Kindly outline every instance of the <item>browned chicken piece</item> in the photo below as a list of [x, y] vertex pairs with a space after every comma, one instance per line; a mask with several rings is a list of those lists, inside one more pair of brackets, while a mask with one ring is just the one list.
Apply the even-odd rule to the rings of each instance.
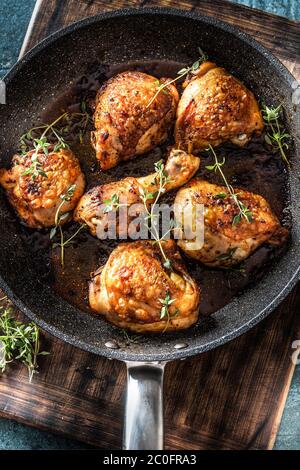
[[92, 134], [92, 143], [96, 151], [96, 155], [102, 169], [106, 170], [115, 166], [120, 162], [149, 151], [166, 140], [168, 132], [173, 124], [179, 97], [175, 85], [169, 85], [148, 105], [156, 93], [160, 83], [165, 83], [167, 79], [159, 79], [138, 71], [126, 71], [115, 76], [108, 80], [99, 91], [96, 98], [96, 106], [94, 116], [95, 130]]
[[[9, 201], [26, 225], [33, 228], [38, 228], [49, 227], [55, 225], [55, 217], [57, 210], [60, 205], [59, 215], [61, 216], [73, 210], [84, 191], [85, 184], [85, 180], [78, 161], [72, 151], [68, 149], [62, 149], [56, 152], [50, 150], [47, 155], [42, 152], [38, 153], [38, 161], [39, 173], [29, 172], [32, 165], [32, 157], [35, 151], [28, 152], [26, 155], [15, 155], [12, 160], [12, 166], [10, 170], [0, 169], [0, 183], [6, 191]], [[63, 196], [73, 184], [74, 188], [72, 197], [61, 205]], [[67, 218], [62, 218], [61, 223], [66, 222]]]
[[252, 92], [247, 89], [243, 84], [224, 69], [209, 61], [202, 64], [198, 70], [184, 84], [184, 91], [179, 102], [177, 110], [177, 118], [175, 130], [175, 139], [177, 147], [192, 153], [207, 149], [209, 145], [217, 146], [226, 141], [230, 141], [239, 146], [243, 146], [247, 143], [254, 132], [260, 133], [263, 129], [264, 125], [261, 113], [257, 102]]
[[[262, 196], [240, 189], [235, 190], [239, 200], [252, 214], [252, 221], [248, 221], [245, 217], [241, 217], [239, 223], [234, 223], [234, 217], [239, 214], [239, 210], [232, 198], [225, 187], [210, 183], [204, 180], [196, 178], [178, 191], [175, 201], [175, 216], [177, 221], [181, 226], [182, 220], [181, 209], [190, 204], [194, 206], [198, 204], [204, 204], [204, 245], [197, 250], [192, 246], [193, 240], [182, 239], [178, 240], [179, 247], [189, 256], [209, 266], [222, 267], [229, 267], [239, 263], [245, 259], [264, 242], [276, 245], [283, 243], [288, 235], [288, 230], [282, 227], [278, 219], [272, 211], [268, 203]], [[196, 224], [192, 217], [191, 223]]]
[[172, 263], [172, 271], [164, 269], [161, 251], [158, 246], [149, 241], [140, 241], [120, 244], [111, 254], [105, 266], [96, 272], [90, 284], [89, 293], [89, 300], [91, 308], [95, 311], [105, 316], [107, 320], [120, 327], [140, 333], [172, 331], [188, 328], [197, 321], [200, 301], [200, 291], [197, 285], [187, 272], [174, 240], [163, 241], [163, 250]]
[[[158, 183], [155, 173], [144, 177], [138, 178], [132, 177], [128, 177], [119, 181], [97, 186], [93, 188], [82, 196], [74, 213], [74, 219], [79, 222], [87, 224], [92, 235], [96, 235], [106, 230], [108, 226], [110, 218], [110, 211], [106, 211], [105, 202], [111, 201], [111, 209], [116, 210], [120, 206], [128, 210], [134, 204], [142, 204], [141, 189], [153, 193], [158, 190]], [[190, 180], [199, 168], [200, 159], [183, 151], [172, 149], [169, 155], [164, 170], [164, 174], [169, 178], [164, 189], [168, 191], [181, 186]], [[128, 224], [140, 214], [128, 213], [128, 219], [123, 224], [117, 220], [118, 230], [117, 234], [122, 239], [127, 232]], [[150, 197], [146, 203], [151, 204]], [[115, 208], [113, 202], [116, 201]]]

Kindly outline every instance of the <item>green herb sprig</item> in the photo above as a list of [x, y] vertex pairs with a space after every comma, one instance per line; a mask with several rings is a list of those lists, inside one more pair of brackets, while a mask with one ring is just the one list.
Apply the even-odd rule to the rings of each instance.
[[208, 60], [208, 56], [204, 53], [200, 47], [198, 47], [199, 53], [201, 54], [199, 58], [190, 66], [180, 69], [177, 73], [177, 77], [165, 83], [161, 84], [159, 80], [157, 78], [154, 83], [157, 88], [157, 90], [153, 97], [152, 97], [147, 105], [147, 108], [151, 106], [151, 105], [158, 95], [158, 94], [162, 92], [166, 94], [168, 94], [166, 88], [170, 85], [179, 80], [188, 74], [196, 71], [204, 61]]
[[[154, 182], [158, 187], [157, 191], [153, 192], [147, 190], [143, 188], [139, 188], [141, 198], [144, 205], [145, 211], [146, 213], [145, 222], [148, 229], [150, 224], [150, 231], [152, 236], [159, 247], [164, 261], [163, 265], [166, 269], [171, 270], [172, 266], [170, 259], [169, 260], [164, 251], [162, 243], [166, 237], [174, 227], [176, 223], [172, 220], [170, 223], [170, 226], [166, 233], [160, 236], [159, 231], [157, 227], [157, 216], [155, 213], [155, 209], [159, 199], [166, 191], [166, 185], [169, 183], [170, 179], [165, 173], [165, 166], [162, 160], [155, 163], [155, 171]], [[150, 209], [149, 207], [149, 201], [153, 201]]]
[[[21, 176], [31, 175], [33, 180], [40, 176], [47, 178], [47, 175], [43, 169], [43, 166], [38, 158], [40, 153], [47, 155], [49, 154], [49, 147], [53, 147], [53, 152], [57, 152], [62, 149], [68, 149], [69, 145], [66, 141], [66, 137], [70, 134], [72, 126], [76, 126], [78, 130], [79, 140], [82, 144], [84, 134], [87, 128], [91, 118], [86, 109], [86, 105], [83, 101], [81, 104], [81, 112], [76, 112], [72, 113], [66, 112], [61, 115], [51, 123], [34, 127], [20, 137], [20, 147], [21, 155], [25, 156], [34, 149], [31, 159], [32, 162], [30, 166]], [[43, 131], [40, 137], [34, 136], [42, 131]], [[57, 124], [61, 124], [58, 129]]]
[[50, 353], [45, 351], [40, 351], [40, 330], [33, 322], [26, 324], [17, 321], [12, 315], [12, 309], [0, 307], [0, 339], [2, 347], [0, 347], [0, 372], [5, 372], [7, 365], [15, 360], [20, 361], [27, 367], [29, 380], [31, 382], [34, 374], [37, 370], [38, 366], [37, 362], [38, 356], [48, 355]]
[[44, 153], [48, 152], [47, 146], [48, 148], [48, 146], [44, 138], [43, 139], [39, 139], [39, 141], [37, 140], [39, 142], [34, 142], [35, 151], [31, 157], [31, 162], [32, 162], [30, 166], [27, 170], [22, 173], [22, 177], [23, 176], [31, 175], [33, 180], [34, 180], [39, 176], [41, 176], [47, 178], [47, 174], [45, 172], [43, 168], [43, 165], [38, 161], [39, 152], [43, 149]]
[[61, 213], [61, 211], [65, 203], [71, 201], [74, 195], [76, 188], [76, 184], [72, 184], [67, 190], [66, 193], [60, 195], [61, 202], [60, 203], [57, 208], [55, 216], [55, 226], [51, 229], [50, 234], [50, 239], [53, 239], [57, 232], [57, 229], [61, 226], [61, 222], [62, 222], [68, 218], [70, 214], [69, 212]]
[[72, 128], [77, 130], [78, 134], [79, 142], [82, 143], [84, 135], [87, 129], [89, 124], [93, 122], [91, 116], [87, 110], [87, 105], [85, 101], [82, 101], [80, 108], [81, 112], [67, 113], [65, 119], [67, 124], [60, 129], [61, 134], [68, 138]]
[[270, 145], [274, 151], [279, 151], [283, 160], [288, 166], [290, 165], [285, 151], [289, 148], [288, 140], [292, 137], [284, 128], [280, 121], [282, 113], [282, 105], [275, 107], [269, 107], [264, 104], [262, 108], [262, 114], [266, 129], [265, 139], [266, 143]]
[[[34, 130], [45, 128], [40, 138], [33, 138], [34, 151], [31, 157], [31, 161], [32, 163], [28, 169], [23, 172], [22, 176], [31, 175], [33, 180], [40, 176], [47, 178], [47, 175], [43, 169], [43, 167], [38, 158], [40, 153], [42, 152], [46, 155], [48, 155], [51, 144], [47, 140], [47, 135], [50, 130], [53, 132], [57, 140], [54, 149], [55, 152], [61, 149], [65, 149], [69, 147], [65, 140], [60, 136], [54, 126], [65, 117], [68, 113], [64, 113], [58, 118], [50, 124], [43, 126], [39, 126], [30, 130], [26, 135], [31, 135]], [[25, 135], [23, 135], [20, 140], [21, 142], [22, 155], [24, 156], [28, 154], [28, 151], [25, 151]]]
[[61, 253], [61, 266], [64, 267], [65, 265], [65, 248], [72, 243], [73, 243], [73, 241], [80, 232], [88, 226], [85, 224], [81, 224], [74, 234], [73, 234], [67, 239], [64, 238], [64, 233], [62, 228], [59, 224], [60, 237], [60, 241], [52, 244], [53, 249], [60, 247]]
[[[55, 142], [54, 149], [54, 151], [58, 151], [61, 148], [65, 148], [66, 142], [69, 138], [73, 127], [78, 131], [79, 140], [82, 144], [83, 136], [87, 129], [89, 124], [92, 120], [87, 108], [87, 104], [83, 101], [80, 106], [80, 112], [65, 112], [49, 125], [50, 124], [43, 124], [32, 128], [20, 137], [20, 151], [21, 155], [25, 155], [34, 148], [34, 143], [42, 137], [37, 135], [43, 131], [48, 137], [51, 142]], [[57, 126], [58, 122], [60, 126]]]
[[69, 212], [61, 213], [61, 211], [65, 203], [71, 201], [74, 195], [76, 188], [76, 184], [72, 184], [64, 194], [60, 195], [61, 201], [57, 209], [55, 216], [55, 226], [51, 229], [50, 234], [50, 241], [54, 238], [58, 230], [60, 235], [60, 241], [52, 244], [52, 247], [55, 248], [59, 246], [61, 250], [61, 264], [64, 268], [65, 254], [65, 247], [70, 244], [79, 233], [82, 229], [86, 227], [86, 224], [81, 224], [79, 228], [76, 231], [69, 239], [65, 240], [63, 231], [61, 223], [68, 218], [70, 214]]
[[[239, 211], [233, 218], [232, 225], [238, 225], [241, 221], [243, 219], [249, 223], [253, 221], [253, 213], [240, 201], [238, 193], [235, 193], [234, 188], [228, 182], [221, 167], [225, 164], [225, 158], [220, 162], [212, 146], [209, 144], [209, 149], [212, 153], [216, 162], [212, 165], [206, 166], [207, 170], [216, 172], [218, 171], [222, 178], [228, 191], [229, 195], [236, 205]], [[224, 193], [219, 194], [214, 196], [216, 198], [226, 198], [228, 194]]]

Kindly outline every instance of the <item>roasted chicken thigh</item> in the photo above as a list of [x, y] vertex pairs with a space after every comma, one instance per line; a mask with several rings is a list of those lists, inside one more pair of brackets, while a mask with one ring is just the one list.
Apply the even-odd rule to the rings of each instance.
[[[67, 149], [62, 149], [56, 152], [50, 150], [48, 154], [39, 152], [37, 158], [39, 171], [31, 170], [33, 164], [32, 159], [35, 151], [28, 152], [26, 155], [15, 155], [12, 160], [12, 168], [8, 170], [0, 169], [0, 183], [6, 191], [9, 201], [23, 221], [30, 227], [37, 228], [49, 227], [55, 225], [55, 217], [57, 210], [60, 205], [60, 216], [73, 210], [84, 191], [85, 179], [77, 159], [71, 150]], [[62, 203], [62, 197], [68, 190], [73, 185], [72, 197]], [[61, 218], [61, 223], [65, 222], [68, 218]]]
[[[121, 207], [125, 208], [128, 213], [128, 218], [118, 223], [118, 235], [121, 239], [126, 234], [128, 225], [132, 219], [139, 215], [135, 213], [129, 214], [129, 210], [133, 204], [137, 204], [141, 205], [142, 201], [141, 196], [141, 189], [153, 193], [158, 190], [158, 183], [155, 173], [144, 177], [137, 178], [133, 177], [128, 177], [119, 181], [106, 184], [94, 187], [82, 196], [74, 213], [74, 219], [79, 222], [87, 224], [91, 233], [95, 236], [101, 232], [106, 230], [110, 220], [111, 212], [106, 210], [105, 202], [111, 204], [111, 210], [115, 210]], [[199, 168], [200, 159], [183, 151], [172, 149], [165, 164], [164, 173], [168, 178], [167, 182], [164, 189], [168, 191], [181, 186], [190, 180]], [[151, 199], [148, 197], [147, 203], [151, 204]]]
[[158, 246], [149, 241], [140, 241], [120, 244], [111, 254], [105, 266], [97, 271], [94, 275], [89, 287], [89, 300], [91, 308], [95, 311], [105, 316], [107, 320], [120, 327], [141, 333], [146, 332], [157, 332], [178, 330], [187, 328], [197, 322], [200, 298], [200, 291], [195, 281], [191, 278], [186, 270], [174, 241], [169, 240], [162, 243], [164, 251], [172, 263], [172, 271], [164, 269], [161, 251]]
[[[182, 238], [178, 242], [179, 247], [189, 256], [209, 266], [228, 267], [239, 263], [245, 259], [264, 242], [275, 244], [281, 244], [287, 237], [288, 231], [280, 225], [279, 221], [272, 211], [268, 203], [262, 196], [240, 189], [236, 190], [239, 200], [252, 213], [251, 222], [242, 216], [237, 223], [233, 223], [234, 219], [239, 213], [239, 209], [225, 187], [210, 183], [199, 178], [195, 178], [178, 191], [175, 201], [175, 216], [178, 223], [182, 228], [182, 209], [189, 204], [193, 205], [204, 204], [204, 245], [198, 249], [191, 248], [193, 241]], [[192, 219], [191, 223], [196, 223]]]
[[96, 155], [102, 169], [106, 170], [115, 166], [122, 160], [127, 160], [150, 150], [164, 141], [174, 121], [178, 99], [178, 94], [175, 85], [169, 85], [164, 89], [164, 93], [160, 92], [150, 104], [150, 102], [156, 93], [160, 83], [165, 83], [166, 79], [159, 80], [154, 77], [138, 71], [127, 71], [114, 76], [105, 83], [97, 94], [94, 118], [95, 130], [92, 134], [92, 143], [96, 151]]
[[193, 153], [206, 149], [210, 145], [214, 147], [226, 141], [230, 141], [239, 146], [244, 146], [254, 132], [261, 132], [264, 126], [262, 116], [257, 102], [252, 92], [247, 89], [242, 83], [223, 68], [217, 66], [213, 63], [207, 61], [202, 64], [198, 70], [187, 79], [183, 85], [184, 91], [179, 102], [177, 110], [177, 118], [175, 130], [175, 139], [177, 147]]

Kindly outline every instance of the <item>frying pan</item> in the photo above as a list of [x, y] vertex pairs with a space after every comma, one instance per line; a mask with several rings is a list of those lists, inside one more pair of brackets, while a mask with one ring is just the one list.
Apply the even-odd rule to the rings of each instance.
[[[81, 311], [61, 298], [39, 274], [38, 260], [33, 256], [20, 235], [20, 225], [3, 196], [0, 202], [1, 246], [0, 269], [0, 286], [23, 312], [45, 330], [65, 341], [90, 352], [126, 362], [128, 373], [124, 443], [124, 449], [162, 449], [163, 443], [162, 383], [164, 366], [167, 361], [185, 358], [219, 346], [245, 332], [267, 316], [286, 296], [298, 280], [300, 253], [300, 196], [299, 185], [300, 165], [297, 156], [299, 145], [296, 137], [291, 159], [292, 166], [288, 176], [289, 208], [292, 220], [291, 241], [287, 251], [260, 281], [210, 317], [202, 318], [194, 328], [183, 332], [166, 335], [147, 336], [143, 341], [127, 345], [117, 329], [99, 318]], [[171, 60], [189, 64], [195, 60], [195, 46], [201, 45], [212, 59], [234, 73], [259, 96], [274, 104], [282, 103], [286, 113], [286, 125], [292, 136], [299, 137], [300, 128], [292, 98], [294, 78], [274, 56], [249, 36], [233, 27], [214, 19], [179, 10], [146, 8], [141, 11], [126, 9], [87, 18], [52, 35], [36, 46], [17, 63], [5, 78], [7, 93], [7, 104], [0, 107], [1, 166], [8, 166], [18, 138], [37, 118], [41, 109], [45, 106], [84, 70], [88, 62], [99, 59], [111, 64], [141, 60]]]

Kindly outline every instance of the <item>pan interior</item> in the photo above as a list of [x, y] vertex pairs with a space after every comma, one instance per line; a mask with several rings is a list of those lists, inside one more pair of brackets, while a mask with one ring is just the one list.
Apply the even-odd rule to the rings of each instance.
[[[179, 13], [146, 10], [142, 13], [132, 12], [115, 13], [84, 21], [80, 27], [69, 28], [64, 36], [60, 33], [29, 54], [7, 78], [7, 106], [0, 107], [1, 131], [1, 166], [7, 166], [16, 149], [18, 136], [43, 118], [43, 110], [65, 93], [66, 89], [95, 64], [108, 64], [112, 71], [117, 63], [121, 69], [129, 64], [174, 64], [191, 64], [198, 55], [197, 46], [201, 46], [212, 60], [228, 69], [254, 91], [258, 98], [275, 105], [282, 102], [286, 112], [286, 124], [290, 133], [295, 135], [297, 131], [295, 119], [296, 114], [291, 102], [292, 78], [284, 68], [268, 54], [239, 33], [235, 34], [229, 28], [221, 26], [215, 21]], [[82, 348], [111, 357], [130, 360], [148, 360], [171, 359], [197, 353], [217, 346], [248, 329], [269, 313], [284, 296], [295, 282], [299, 263], [299, 195], [298, 184], [299, 166], [294, 147], [292, 151], [293, 168], [288, 176], [283, 166], [278, 166], [287, 183], [284, 208], [292, 217], [292, 240], [287, 251], [260, 281], [212, 315], [202, 318], [195, 327], [184, 332], [169, 335], [143, 336], [136, 341], [128, 340], [120, 331], [99, 318], [86, 313], [61, 297], [53, 287], [46, 268], [39, 256], [45, 237], [30, 234], [24, 237], [24, 230], [2, 196], [0, 206], [2, 254], [0, 260], [0, 271], [5, 287], [25, 313], [50, 332]], [[116, 179], [141, 168], [141, 157], [121, 169]], [[119, 345], [117, 349], [106, 348], [105, 343], [113, 340]], [[148, 160], [156, 161], [160, 155], [154, 153]], [[186, 345], [182, 350], [174, 347], [179, 344]], [[250, 175], [253, 170], [250, 165], [248, 171]]]

